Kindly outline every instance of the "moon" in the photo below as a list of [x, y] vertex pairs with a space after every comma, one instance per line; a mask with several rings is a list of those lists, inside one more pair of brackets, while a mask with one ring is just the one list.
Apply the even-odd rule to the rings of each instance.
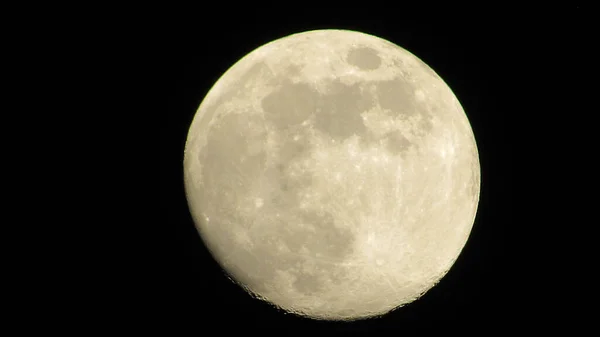
[[231, 279], [253, 296], [291, 313], [320, 320], [353, 320], [380, 316], [417, 299], [439, 282], [455, 262], [467, 241], [474, 223], [480, 192], [480, 165], [474, 134], [464, 110], [447, 84], [427, 65], [408, 51], [384, 39], [356, 31], [340, 30], [316, 30], [291, 35], [265, 44], [246, 55], [225, 72], [204, 98], [190, 126], [184, 154], [184, 174], [186, 194], [191, 214], [201, 237], [214, 258]]

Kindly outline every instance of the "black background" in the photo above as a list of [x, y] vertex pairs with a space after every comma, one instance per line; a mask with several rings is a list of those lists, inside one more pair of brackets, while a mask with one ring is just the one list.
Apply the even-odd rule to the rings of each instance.
[[[159, 114], [160, 146], [160, 216], [155, 219], [161, 235], [155, 248], [161, 257], [161, 269], [156, 271], [157, 286], [153, 290], [158, 323], [165, 323], [170, 331], [210, 335], [236, 333], [293, 335], [375, 336], [384, 333], [419, 335], [429, 332], [450, 330], [487, 333], [519, 327], [542, 304], [526, 294], [531, 280], [523, 276], [525, 256], [518, 243], [526, 225], [515, 204], [527, 192], [517, 188], [526, 168], [518, 173], [515, 167], [521, 166], [522, 146], [517, 150], [516, 142], [522, 143], [520, 125], [540, 115], [532, 103], [532, 83], [540, 80], [533, 65], [545, 63], [538, 51], [551, 35], [555, 44], [575, 43], [572, 38], [562, 36], [575, 30], [580, 13], [577, 6], [556, 9], [549, 13], [530, 12], [522, 13], [517, 10], [464, 10], [459, 18], [448, 14], [445, 19], [396, 9], [377, 14], [357, 9], [343, 11], [314, 7], [283, 10], [278, 4], [259, 9], [237, 7], [234, 17], [225, 16], [226, 8], [159, 15], [152, 20], [154, 62], [152, 70], [160, 74], [161, 94], [157, 99], [166, 105]], [[412, 52], [437, 72], [451, 88], [461, 103], [472, 125], [480, 155], [482, 178], [480, 203], [472, 234], [458, 261], [444, 279], [420, 299], [381, 318], [347, 323], [313, 321], [286, 314], [252, 298], [227, 278], [205, 248], [195, 228], [188, 210], [184, 192], [182, 161], [187, 130], [200, 103], [210, 88], [228, 68], [247, 53], [272, 40], [302, 31], [326, 28], [352, 29], [382, 37]]]

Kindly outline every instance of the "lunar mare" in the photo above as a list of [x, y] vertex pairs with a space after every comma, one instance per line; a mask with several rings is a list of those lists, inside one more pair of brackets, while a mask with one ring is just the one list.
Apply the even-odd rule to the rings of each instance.
[[216, 260], [232, 279], [254, 295], [287, 311], [319, 319], [349, 320], [380, 315], [415, 300], [436, 284], [449, 270], [464, 246], [472, 228], [479, 198], [480, 172], [476, 143], [467, 117], [452, 91], [438, 75], [413, 54], [385, 40], [358, 32], [338, 30], [319, 30], [292, 35], [262, 46], [242, 58], [219, 79], [202, 102], [190, 127], [184, 157], [185, 188], [192, 216], [203, 240]]

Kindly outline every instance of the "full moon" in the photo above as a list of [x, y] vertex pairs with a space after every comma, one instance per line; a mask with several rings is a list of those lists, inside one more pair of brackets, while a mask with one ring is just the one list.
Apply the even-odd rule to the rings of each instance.
[[359, 32], [343, 30], [317, 30], [290, 35], [266, 44], [247, 54], [224, 73], [204, 98], [189, 128], [184, 157], [185, 188], [191, 214], [202, 239], [214, 258], [231, 279], [253, 296], [291, 313], [316, 319], [351, 320], [379, 316], [417, 299], [439, 282], [452, 266], [466, 243], [474, 223], [480, 192], [480, 166], [475, 138], [466, 114], [448, 85], [427, 65], [408, 51], [386, 40]]

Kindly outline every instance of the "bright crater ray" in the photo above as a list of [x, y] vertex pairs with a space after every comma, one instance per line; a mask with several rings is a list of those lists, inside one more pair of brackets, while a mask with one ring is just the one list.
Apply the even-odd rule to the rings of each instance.
[[189, 130], [184, 163], [187, 197], [193, 217], [201, 236], [215, 258], [234, 280], [253, 294], [285, 310], [320, 319], [354, 319], [380, 315], [416, 299], [439, 281], [452, 266], [465, 244], [473, 224], [479, 197], [480, 174], [477, 149], [469, 121], [453, 93], [437, 74], [415, 56], [390, 42], [357, 31], [323, 30], [292, 35], [261, 47], [244, 57], [223, 75], [204, 99]]

